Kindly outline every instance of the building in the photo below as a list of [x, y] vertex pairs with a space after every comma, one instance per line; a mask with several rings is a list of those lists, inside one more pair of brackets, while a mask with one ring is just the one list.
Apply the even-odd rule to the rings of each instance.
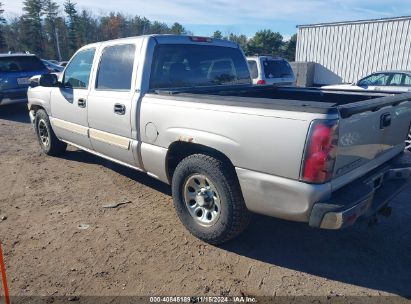
[[297, 26], [298, 32], [296, 55], [296, 62], [314, 62], [314, 68], [312, 84], [317, 85], [339, 83], [352, 83], [370, 73], [382, 70], [411, 70], [411, 16], [403, 17], [354, 21], [303, 25]]

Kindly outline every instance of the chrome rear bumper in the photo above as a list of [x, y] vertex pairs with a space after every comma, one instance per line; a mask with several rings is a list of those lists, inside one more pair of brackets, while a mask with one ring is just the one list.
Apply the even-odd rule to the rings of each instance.
[[382, 167], [375, 170], [363, 177], [334, 192], [331, 197], [327, 201], [314, 204], [310, 217], [309, 225], [313, 227], [317, 227], [325, 229], [340, 229], [352, 224], [362, 217], [369, 217], [385, 207], [404, 187], [410, 184], [411, 178], [411, 153], [405, 152]]

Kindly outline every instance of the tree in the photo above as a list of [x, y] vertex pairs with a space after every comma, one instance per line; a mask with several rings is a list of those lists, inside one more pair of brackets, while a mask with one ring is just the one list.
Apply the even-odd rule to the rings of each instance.
[[103, 40], [107, 40], [112, 39], [125, 37], [127, 35], [125, 35], [127, 24], [125, 17], [119, 13], [116, 14], [112, 12], [109, 16], [105, 17], [102, 17], [100, 21], [100, 30], [103, 36]]
[[68, 40], [69, 44], [68, 44], [70, 56], [77, 50], [78, 46], [78, 44], [77, 40], [78, 40], [77, 34], [78, 24], [78, 17], [76, 7], [76, 3], [71, 2], [71, 0], [67, 0], [64, 4], [64, 11], [67, 15], [68, 19]]
[[277, 55], [281, 54], [281, 48], [284, 44], [282, 35], [278, 32], [274, 32], [268, 29], [269, 30], [263, 30], [256, 33], [254, 37], [250, 39], [247, 48], [247, 52], [249, 55], [253, 54]]
[[166, 34], [170, 33], [170, 30], [166, 23], [163, 23], [158, 21], [154, 21], [151, 25], [149, 31], [150, 34]]
[[229, 36], [225, 37], [225, 39], [236, 43], [244, 50], [246, 51], [248, 46], [248, 40], [247, 36], [243, 35], [238, 35], [231, 33], [230, 32]]
[[295, 35], [292, 35], [289, 41], [285, 42], [284, 48], [284, 52], [283, 56], [289, 61], [295, 61], [295, 57], [297, 40], [297, 34], [293, 34]]
[[36, 54], [43, 57], [43, 28], [42, 23], [43, 9], [43, 5], [42, 0], [25, 0], [23, 3], [23, 10], [24, 14], [22, 18], [23, 24], [23, 42], [28, 51], [34, 52]]
[[223, 39], [223, 36], [221, 31], [218, 30], [214, 32], [212, 36], [213, 38], [218, 39]]
[[131, 19], [130, 24], [131, 35], [144, 35], [148, 33], [151, 25], [151, 21], [144, 17], [135, 16], [135, 17]]
[[3, 18], [4, 9], [2, 9], [3, 4], [0, 1], [0, 51], [2, 52], [6, 51], [6, 42], [4, 32], [4, 26], [6, 23], [6, 21], [4, 17]]
[[98, 41], [98, 29], [97, 22], [90, 12], [86, 10], [83, 9], [79, 15], [78, 18], [78, 41], [79, 45], [83, 45], [94, 42]]
[[59, 43], [58, 32], [56, 25], [56, 20], [58, 17], [58, 13], [59, 7], [57, 3], [50, 0], [45, 0], [43, 6], [44, 4], [43, 10], [46, 16], [45, 19], [45, 23], [44, 27], [47, 35], [47, 39], [50, 41], [52, 47], [52, 51], [48, 51], [48, 58], [56, 58], [60, 61], [62, 60]]
[[176, 22], [171, 26], [170, 32], [171, 31], [172, 34], [183, 35], [181, 34], [186, 34], [186, 31], [184, 27], [180, 24]]

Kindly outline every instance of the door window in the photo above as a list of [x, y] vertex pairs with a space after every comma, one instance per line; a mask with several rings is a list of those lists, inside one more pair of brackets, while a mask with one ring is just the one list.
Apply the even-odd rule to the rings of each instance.
[[129, 91], [131, 88], [131, 84], [135, 51], [135, 45], [131, 44], [126, 44], [124, 45], [118, 45], [106, 47], [103, 51], [100, 62], [96, 83], [96, 89], [101, 90], [122, 90]]
[[66, 68], [64, 75], [63, 82], [64, 86], [69, 87], [75, 89], [87, 89], [88, 87], [91, 70], [94, 57], [95, 53], [95, 48], [91, 48], [78, 52], [70, 62]]
[[403, 85], [406, 86], [411, 86], [411, 75], [405, 74], [404, 77]]
[[400, 86], [402, 81], [403, 74], [398, 73], [394, 73], [390, 81], [389, 82], [389, 86]]

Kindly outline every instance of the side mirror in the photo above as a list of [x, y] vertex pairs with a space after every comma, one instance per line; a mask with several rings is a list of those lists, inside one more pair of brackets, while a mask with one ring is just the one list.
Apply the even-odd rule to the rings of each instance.
[[44, 74], [39, 77], [38, 85], [45, 87], [56, 87], [58, 84], [58, 80], [57, 75], [53, 74]]

